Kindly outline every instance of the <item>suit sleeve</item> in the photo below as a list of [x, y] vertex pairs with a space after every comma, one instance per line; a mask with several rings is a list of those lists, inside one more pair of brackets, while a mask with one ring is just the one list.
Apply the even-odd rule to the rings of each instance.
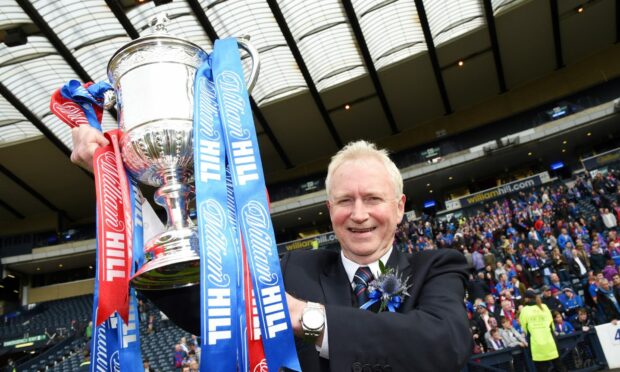
[[[327, 320], [329, 324], [330, 366], [332, 371], [342, 371], [351, 370], [354, 363], [389, 366], [395, 371], [458, 371], [463, 367], [472, 349], [472, 339], [464, 306], [464, 287], [467, 279], [465, 258], [458, 252], [446, 249], [422, 257], [431, 260], [430, 264], [414, 265], [414, 282], [411, 293], [414, 298], [414, 305], [407, 311], [403, 313], [382, 312], [377, 314], [370, 311], [349, 307], [326, 305]], [[415, 270], [423, 272], [416, 275]]]

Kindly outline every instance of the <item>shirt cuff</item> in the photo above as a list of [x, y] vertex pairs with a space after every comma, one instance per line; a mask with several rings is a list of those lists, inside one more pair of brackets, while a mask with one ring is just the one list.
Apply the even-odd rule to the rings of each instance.
[[326, 359], [329, 359], [329, 354], [328, 333], [328, 328], [327, 321], [326, 319], [323, 333], [323, 337], [322, 341], [321, 346], [315, 345], [316, 350], [319, 352], [319, 356]]

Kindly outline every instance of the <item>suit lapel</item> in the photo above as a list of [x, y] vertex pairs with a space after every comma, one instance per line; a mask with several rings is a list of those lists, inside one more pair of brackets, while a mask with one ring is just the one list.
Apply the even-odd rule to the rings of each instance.
[[345, 270], [341, 261], [340, 255], [337, 255], [337, 259], [332, 261], [329, 265], [326, 266], [320, 276], [320, 280], [325, 299], [325, 303], [329, 304], [345, 306], [352, 306], [352, 288]]
[[[407, 284], [412, 284], [413, 277], [412, 272], [412, 266], [408, 258], [408, 255], [401, 252], [394, 248], [387, 262], [386, 266], [397, 270], [399, 276], [404, 279], [408, 279]], [[406, 296], [404, 303], [395, 311], [402, 312], [409, 309], [412, 298], [412, 296]], [[408, 292], [411, 294], [411, 287]]]
[[406, 278], [407, 276], [411, 276], [412, 268], [409, 260], [406, 254], [401, 252], [394, 248], [387, 262], [386, 267], [393, 268], [397, 270], [399, 275], [402, 275], [403, 278]]

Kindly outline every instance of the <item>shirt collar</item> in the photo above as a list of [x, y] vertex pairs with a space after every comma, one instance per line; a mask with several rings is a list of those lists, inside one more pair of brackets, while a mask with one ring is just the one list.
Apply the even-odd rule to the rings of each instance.
[[[364, 266], [368, 266], [373, 274], [374, 278], [377, 278], [380, 274], [380, 270], [378, 261], [373, 262], [367, 265], [361, 265], [347, 258], [341, 249], [341, 254], [342, 262], [348, 277], [350, 283], [354, 287], [353, 280], [356, 272], [359, 267]], [[390, 247], [390, 248], [380, 259], [383, 264], [386, 265], [394, 247]]]

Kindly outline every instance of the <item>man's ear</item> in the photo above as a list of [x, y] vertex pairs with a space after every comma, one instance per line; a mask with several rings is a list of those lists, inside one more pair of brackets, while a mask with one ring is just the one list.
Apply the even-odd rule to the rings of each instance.
[[404, 211], [406, 199], [406, 197], [403, 193], [398, 200], [398, 205], [399, 221], [402, 220], [403, 214], [404, 216]]

